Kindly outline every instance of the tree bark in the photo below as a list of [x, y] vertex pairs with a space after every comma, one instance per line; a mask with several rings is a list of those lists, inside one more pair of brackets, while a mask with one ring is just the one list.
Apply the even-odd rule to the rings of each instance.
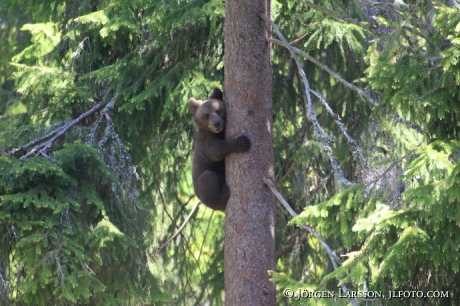
[[275, 198], [263, 182], [264, 177], [274, 179], [274, 160], [272, 130], [272, 83], [270, 53], [270, 47], [266, 40], [270, 35], [270, 29], [259, 16], [263, 13], [270, 17], [270, 0], [244, 0], [242, 1], [226, 1], [225, 36], [225, 90], [227, 113], [226, 137], [231, 139], [245, 133], [251, 140], [251, 148], [248, 152], [230, 155], [226, 160], [226, 179], [231, 191], [231, 195], [226, 210], [225, 239], [225, 305], [276, 305], [276, 293], [275, 286], [269, 279], [268, 270], [275, 270]]

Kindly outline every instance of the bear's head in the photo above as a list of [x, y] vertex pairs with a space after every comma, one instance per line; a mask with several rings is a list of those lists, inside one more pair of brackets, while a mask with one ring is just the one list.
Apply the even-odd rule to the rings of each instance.
[[223, 95], [221, 89], [215, 88], [209, 99], [205, 101], [192, 98], [189, 99], [189, 103], [194, 121], [198, 127], [198, 128], [215, 133], [220, 133], [224, 131], [226, 114], [225, 105], [223, 101]]

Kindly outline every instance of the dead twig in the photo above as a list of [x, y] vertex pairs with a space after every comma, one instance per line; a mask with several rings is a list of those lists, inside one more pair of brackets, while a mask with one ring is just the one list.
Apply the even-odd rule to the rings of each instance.
[[[342, 263], [341, 259], [331, 248], [324, 240], [320, 234], [307, 225], [302, 225], [300, 227], [305, 229], [316, 237], [320, 242], [326, 250], [328, 254], [334, 269], [337, 269]], [[289, 213], [293, 217], [297, 217], [298, 215], [291, 207], [283, 197], [277, 190], [273, 181], [267, 178], [264, 178], [264, 182], [270, 189], [275, 196], [284, 207]], [[345, 293], [348, 289], [344, 284], [342, 287]]]
[[173, 235], [173, 236], [168, 239], [163, 245], [157, 248], [156, 254], [158, 255], [161, 250], [168, 245], [170, 241], [171, 241], [179, 234], [180, 234], [182, 230], [188, 222], [191, 217], [194, 213], [198, 206], [200, 202], [197, 202], [191, 211], [182, 224]]
[[[339, 164], [333, 155], [333, 149], [329, 146], [335, 142], [335, 138], [327, 133], [320, 125], [313, 110], [312, 99], [310, 93], [313, 92], [310, 87], [300, 61], [293, 49], [274, 22], [270, 18], [263, 14], [259, 16], [266, 21], [273, 29], [284, 45], [289, 51], [296, 64], [303, 83], [305, 87], [305, 94], [307, 98], [307, 103], [308, 115], [313, 125], [315, 133], [324, 150], [327, 154], [330, 160], [332, 166], [335, 170], [338, 177], [343, 184], [348, 187], [354, 185], [354, 183], [347, 180]], [[352, 145], [352, 152], [359, 154], [360, 151], [355, 141]], [[334, 120], [339, 123], [338, 116], [334, 116]]]
[[[77, 118], [69, 122], [63, 126], [57, 128], [46, 135], [34, 140], [23, 146], [14, 150], [4, 155], [8, 156], [16, 153], [19, 151], [25, 152], [28, 148], [35, 145], [36, 146], [26, 154], [21, 157], [21, 159], [25, 159], [33, 156], [37, 157], [41, 155], [47, 158], [49, 158], [46, 152], [51, 148], [53, 144], [58, 138], [62, 136], [71, 128], [95, 112], [99, 110], [107, 104], [107, 102], [100, 102], [94, 106], [89, 110], [81, 115]], [[52, 138], [44, 143], [40, 144], [39, 143], [48, 139]]]

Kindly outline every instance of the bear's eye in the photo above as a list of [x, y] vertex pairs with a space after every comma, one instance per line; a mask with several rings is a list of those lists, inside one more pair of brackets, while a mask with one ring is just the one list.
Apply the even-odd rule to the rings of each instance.
[[208, 120], [209, 118], [209, 114], [205, 114], [204, 116], [205, 120]]
[[221, 111], [220, 110], [216, 110], [216, 114], [219, 115], [221, 115]]

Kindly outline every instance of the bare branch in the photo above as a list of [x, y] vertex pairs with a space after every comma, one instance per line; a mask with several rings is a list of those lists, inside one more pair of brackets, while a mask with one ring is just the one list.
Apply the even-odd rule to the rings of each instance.
[[[103, 107], [108, 103], [105, 102], [100, 102], [74, 120], [61, 127], [60, 127], [46, 135], [24, 146], [27, 146], [27, 148], [51, 137], [53, 137], [50, 140], [42, 144], [36, 146], [30, 151], [25, 155], [21, 157], [21, 159], [30, 158], [28, 157], [42, 155], [46, 157], [47, 156], [46, 151], [51, 148], [51, 147], [56, 140], [67, 132], [71, 128], [78, 123], [89, 116]], [[13, 150], [10, 154], [18, 151], [22, 149], [22, 146], [21, 148]]]
[[325, 65], [305, 52], [289, 44], [287, 45], [281, 41], [276, 39], [270, 38], [266, 38], [267, 41], [289, 49], [289, 48], [296, 53], [304, 57], [328, 73], [345, 86], [351, 89], [356, 92], [369, 102], [375, 106], [380, 104], [372, 98], [369, 93], [345, 80], [326, 65]]
[[[320, 234], [307, 225], [301, 225], [301, 229], [302, 228], [306, 230], [315, 236], [320, 242], [326, 250], [329, 256], [335, 271], [343, 263], [341, 258], [334, 252], [324, 240]], [[264, 178], [264, 182], [270, 189], [275, 196], [289, 213], [290, 213], [293, 218], [299, 215], [294, 211], [283, 197], [278, 191], [273, 181], [268, 178]], [[376, 301], [377, 299], [360, 298], [359, 300], [366, 301]], [[348, 292], [348, 289], [346, 285], [342, 285], [343, 292]], [[353, 299], [355, 298], [350, 298]]]
[[322, 13], [332, 17], [336, 19], [344, 21], [362, 28], [368, 31], [377, 36], [378, 34], [369, 26], [365, 24], [359, 22], [351, 18], [338, 14], [334, 11], [317, 5], [306, 0], [300, 0], [303, 2], [308, 6]]
[[[336, 269], [343, 263], [340, 257], [336, 255], [336, 254], [331, 248], [324, 240], [320, 234], [307, 225], [301, 225], [301, 227], [305, 229], [315, 236], [320, 242], [326, 250], [329, 256], [334, 269]], [[293, 217], [297, 217], [298, 215], [290, 206], [280, 193], [278, 191], [273, 181], [267, 178], [264, 178], [264, 182], [270, 189], [275, 196], [284, 207], [289, 213]], [[346, 292], [348, 289], [344, 284], [342, 289]]]
[[[310, 189], [309, 192], [310, 194], [318, 192], [319, 190], [325, 186], [327, 182], [332, 176], [335, 172], [335, 171], [334, 167], [319, 183], [316, 187]], [[344, 160], [341, 165], [345, 162]]]
[[400, 16], [404, 16], [404, 14], [400, 11], [396, 9], [393, 5], [394, 4], [386, 3], [372, 2], [368, 0], [364, 0], [368, 6], [369, 6], [375, 9], [378, 9], [378, 7], [384, 7], [389, 9], [394, 13], [395, 13]]
[[8, 153], [5, 153], [4, 156], [8, 156], [13, 155], [20, 151], [22, 151], [24, 154], [28, 148], [37, 144], [57, 134], [65, 125], [59, 126], [63, 123], [59, 123], [55, 129], [49, 133], [39, 138], [32, 141], [27, 144], [15, 149]]
[[341, 121], [340, 117], [336, 114], [333, 111], [328, 104], [320, 94], [310, 89], [310, 92], [314, 94], [319, 99], [326, 109], [327, 111], [332, 117], [342, 133], [345, 137], [350, 145], [351, 150], [353, 154], [357, 156], [365, 163], [367, 162], [363, 154], [363, 150], [357, 143], [347, 132], [345, 129], [344, 125]]
[[[279, 40], [271, 38], [266, 38], [267, 41], [280, 46], [284, 47], [293, 51], [297, 54], [302, 56], [319, 67], [323, 70], [327, 72], [338, 81], [348, 88], [354, 91], [363, 97], [368, 102], [375, 106], [379, 106], [381, 104], [371, 97], [368, 92], [352, 84], [344, 79], [338, 74], [331, 69], [326, 65], [323, 64], [305, 52], [291, 45]], [[390, 116], [398, 122], [406, 125], [420, 133], [423, 133], [422, 129], [419, 125], [412, 122], [403, 118], [396, 114]], [[438, 60], [440, 58], [434, 58], [434, 60]], [[311, 92], [318, 96], [317, 94], [312, 91]]]
[[278, 36], [284, 43], [290, 52], [296, 63], [303, 82], [305, 86], [305, 92], [307, 99], [307, 106], [309, 117], [313, 124], [316, 133], [319, 138], [322, 142], [334, 143], [335, 141], [334, 137], [326, 133], [322, 128], [316, 118], [316, 115], [313, 110], [309, 84], [304, 71], [303, 70], [300, 61], [291, 48], [291, 47], [278, 28], [267, 16], [261, 14], [260, 16], [268, 23], [272, 26]]
[[[116, 198], [121, 202], [125, 199], [128, 199], [134, 203], [136, 208], [142, 210], [146, 210], [138, 204], [138, 188], [136, 181], [140, 181], [140, 177], [135, 166], [132, 162], [132, 158], [122, 141], [116, 130], [115, 125], [109, 114], [112, 102], [110, 102], [101, 114], [101, 120], [105, 120], [106, 127], [104, 135], [101, 140], [97, 143], [99, 151], [102, 153], [102, 157], [108, 169], [114, 172], [120, 180], [121, 184], [112, 183], [112, 189], [115, 193]], [[111, 150], [105, 150], [104, 147], [109, 147], [118, 151], [118, 155], [106, 154]], [[96, 131], [94, 130], [86, 137], [91, 141], [90, 145], [96, 141], [93, 137]], [[101, 123], [99, 119], [97, 123]]]
[[308, 231], [303, 228], [300, 228], [296, 230], [296, 231], [287, 241], [287, 242], [278, 249], [276, 253], [276, 258], [278, 259], [285, 255], [287, 253], [292, 251], [297, 243], [297, 241], [301, 241], [307, 237]]
[[100, 116], [99, 117], [94, 125], [93, 129], [91, 131], [87, 136], [86, 142], [91, 145], [93, 145], [95, 140], [95, 135], [98, 128], [101, 122], [105, 117], [105, 114], [109, 112], [109, 111], [113, 109], [114, 105], [113, 100], [108, 103], [107, 104], [101, 112]]
[[[305, 229], [311, 233], [320, 240], [321, 244], [324, 246], [330, 257], [333, 265], [336, 270], [342, 262], [339, 256], [338, 257], [335, 253], [328, 245], [321, 236], [321, 235], [307, 225], [300, 226]], [[267, 178], [263, 178], [265, 183], [276, 197], [279, 201], [289, 213], [293, 217], [297, 217], [298, 215], [291, 207], [279, 192], [273, 182], [273, 181]]]
[[186, 218], [182, 224], [173, 235], [173, 236], [168, 239], [163, 245], [157, 248], [156, 254], [158, 255], [161, 250], [169, 244], [169, 242], [173, 240], [177, 235], [181, 233], [182, 230], [188, 222], [191, 217], [194, 213], [198, 206], [200, 202], [198, 201], [195, 205], [192, 210]]
[[389, 171], [393, 168], [399, 164], [405, 159], [414, 154], [414, 152], [413, 151], [409, 151], [409, 152], [400, 158], [394, 161], [385, 171], [372, 181], [368, 182], [365, 186], [366, 188], [370, 188], [383, 178], [384, 178]]
[[406, 125], [420, 133], [423, 133], [422, 128], [417, 124], [413, 123], [410, 121], [400, 117], [399, 115], [395, 114], [390, 116], [395, 119], [398, 122]]
[[309, 84], [299, 59], [294, 51], [280, 31], [276, 24], [272, 21], [265, 14], [260, 14], [261, 18], [265, 20], [269, 24], [273, 27], [273, 29], [284, 44], [286, 48], [290, 51], [291, 55], [296, 63], [300, 75], [305, 87], [305, 94], [307, 98], [307, 106], [309, 117], [313, 124], [315, 132], [318, 138], [324, 149], [327, 153], [333, 167], [336, 171], [337, 175], [344, 185], [349, 186], [355, 184], [346, 179], [340, 166], [333, 156], [332, 152], [333, 152], [329, 145], [330, 144], [335, 142], [334, 137], [326, 133], [322, 128], [319, 123], [313, 110]]

